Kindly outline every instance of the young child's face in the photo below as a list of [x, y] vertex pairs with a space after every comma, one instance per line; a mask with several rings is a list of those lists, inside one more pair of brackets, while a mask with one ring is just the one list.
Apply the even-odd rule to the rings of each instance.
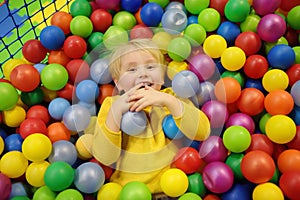
[[163, 68], [151, 54], [145, 51], [137, 50], [129, 53], [121, 57], [121, 67], [119, 79], [115, 81], [119, 91], [124, 90], [125, 92], [139, 83], [143, 83], [148, 85], [157, 90], [160, 90], [164, 82]]

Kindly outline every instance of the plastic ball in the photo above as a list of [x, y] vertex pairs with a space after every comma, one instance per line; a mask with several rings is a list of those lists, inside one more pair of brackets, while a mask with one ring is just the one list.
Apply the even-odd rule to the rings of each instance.
[[206, 115], [209, 119], [211, 127], [214, 128], [219, 128], [223, 126], [226, 122], [228, 118], [229, 115], [228, 110], [225, 104], [222, 102], [215, 100], [210, 100], [212, 101], [208, 101], [203, 104], [201, 109]]
[[276, 68], [278, 68], [284, 70], [288, 69], [295, 61], [295, 54], [294, 50], [290, 46], [283, 44], [280, 44], [276, 45], [272, 48], [269, 50], [267, 58], [269, 63], [271, 67]]
[[[296, 127], [295, 123], [290, 117], [283, 115], [274, 115], [267, 121], [265, 129], [266, 129], [266, 134], [270, 140], [276, 143], [280, 144], [284, 144], [289, 142], [295, 137], [296, 133]], [[282, 134], [283, 131], [286, 134]]]
[[300, 143], [300, 126], [298, 125], [297, 124], [296, 130], [296, 134], [292, 141], [291, 140], [288, 144], [287, 142], [287, 147], [290, 149], [295, 149], [300, 150], [299, 141]]
[[97, 194], [97, 199], [106, 199], [115, 200], [119, 200], [119, 196], [122, 189], [122, 186], [120, 184], [112, 182], [108, 182], [110, 183], [105, 183], [99, 190]]
[[47, 135], [51, 141], [53, 143], [60, 140], [70, 140], [71, 135], [71, 131], [66, 127], [64, 123], [60, 122], [53, 122], [55, 123], [51, 123], [47, 128], [48, 132]]
[[196, 194], [200, 196], [205, 196], [203, 195], [207, 192], [203, 182], [202, 175], [200, 173], [196, 172], [188, 176], [189, 185], [188, 188], [187, 193], [192, 193]]
[[68, 73], [64, 66], [63, 66], [59, 64], [48, 64], [48, 65], [44, 67], [41, 73], [41, 81], [44, 87], [50, 90], [59, 90], [63, 88], [66, 84], [68, 80]]
[[[225, 21], [221, 23], [217, 30], [217, 34], [223, 37], [229, 45], [233, 45], [234, 44], [236, 39], [241, 35], [241, 31], [238, 25], [232, 22], [228, 21]], [[225, 49], [227, 47], [226, 45]]]
[[274, 146], [272, 142], [268, 138], [265, 134], [261, 134], [257, 133], [259, 134], [252, 134], [251, 137], [251, 143], [249, 147], [246, 151], [247, 152], [249, 152], [255, 150], [260, 150], [265, 152], [272, 156], [274, 151]]
[[56, 50], [60, 49], [63, 45], [65, 39], [65, 35], [63, 31], [63, 30], [56, 26], [47, 26], [41, 31], [40, 36], [40, 41], [45, 48], [49, 50]]
[[207, 32], [211, 32], [216, 30], [219, 27], [221, 19], [220, 15], [217, 10], [216, 10], [213, 8], [205, 8], [199, 13], [198, 18], [198, 23], [204, 27]]
[[87, 108], [84, 107], [78, 104], [73, 104], [75, 105], [72, 105], [66, 109], [63, 115], [63, 121], [67, 128], [72, 131], [76, 131], [78, 132], [84, 130], [88, 125], [89, 124], [91, 115], [90, 114]]
[[45, 161], [40, 161], [42, 162], [33, 162], [27, 167], [25, 175], [27, 182], [32, 186], [36, 187], [40, 187], [45, 185], [44, 178], [44, 174], [48, 166], [50, 165], [49, 162]]
[[103, 9], [95, 9], [90, 16], [90, 19], [93, 25], [93, 30], [98, 32], [102, 32], [104, 33], [109, 27], [112, 23], [112, 15], [107, 10]]
[[225, 69], [229, 70], [230, 71], [236, 71], [240, 69], [244, 66], [246, 60], [246, 56], [244, 51], [240, 48], [236, 46], [231, 46], [233, 47], [228, 47], [228, 48], [224, 50], [221, 56], [221, 63]]
[[235, 45], [236, 46], [240, 48], [245, 52], [246, 56], [250, 56], [258, 53], [262, 46], [262, 43], [260, 38], [258, 34], [254, 32], [250, 31], [245, 31], [247, 32], [243, 32], [237, 36], [234, 43]]
[[291, 171], [299, 171], [300, 167], [299, 161], [300, 159], [300, 151], [295, 149], [289, 149], [285, 150], [281, 153], [279, 155], [277, 160], [277, 164], [278, 168], [281, 173], [285, 173]]
[[10, 177], [8, 177], [2, 173], [0, 173], [0, 189], [1, 195], [3, 199], [9, 199], [7, 198], [11, 195], [10, 194], [12, 187], [12, 183], [10, 179], [8, 178]]
[[87, 48], [87, 46], [86, 42], [81, 36], [75, 35], [70, 35], [72, 36], [68, 36], [65, 41], [63, 47], [65, 54], [69, 57], [75, 59], [79, 59], [83, 57], [86, 52]]
[[155, 33], [152, 38], [152, 39], [158, 47], [164, 54], [168, 53], [167, 49], [169, 44], [172, 39], [172, 35], [164, 31], [160, 31], [160, 32]]
[[153, 2], [148, 2], [141, 8], [140, 15], [142, 22], [146, 25], [150, 27], [155, 27], [159, 25], [164, 12], [162, 7], [158, 4]]
[[256, 54], [252, 55], [250, 55], [246, 60], [244, 67], [243, 65], [243, 70], [247, 77], [254, 79], [258, 79], [263, 77], [264, 75], [268, 70], [269, 65], [267, 60], [264, 56]]
[[268, 183], [263, 183], [256, 186], [253, 191], [252, 196], [253, 200], [261, 200], [268, 199], [279, 200], [283, 200], [285, 199], [281, 189], [276, 185], [274, 183], [266, 182]]
[[34, 192], [32, 200], [46, 199], [49, 200], [55, 200], [56, 194], [56, 193], [51, 190], [51, 189], [44, 185], [40, 187]]
[[249, 14], [250, 12], [250, 6], [248, 1], [242, 0], [238, 0], [236, 1], [228, 1], [228, 4], [227, 2], [224, 9], [224, 13], [226, 17], [229, 21], [236, 22], [243, 22]]
[[183, 37], [178, 37], [171, 39], [171, 40], [168, 45], [167, 50], [169, 57], [173, 59], [174, 61], [178, 61], [178, 62], [182, 61], [186, 59], [190, 56], [191, 52], [191, 45], [187, 39]]
[[99, 87], [100, 93], [99, 97], [98, 95], [97, 102], [100, 104], [102, 104], [105, 98], [109, 96], [112, 96], [114, 93], [115, 87], [111, 84], [104, 84]]
[[136, 24], [136, 20], [133, 14], [127, 11], [124, 11], [124, 10], [116, 13], [113, 17], [112, 25], [119, 26], [125, 29], [126, 30], [131, 30]]
[[97, 164], [92, 162], [86, 162], [77, 167], [75, 171], [75, 176], [74, 183], [77, 189], [82, 192], [85, 193], [89, 194], [97, 192], [101, 187], [104, 184], [105, 178], [104, 172], [100, 165]]
[[169, 169], [162, 174], [160, 181], [160, 185], [162, 189], [163, 192], [167, 195], [171, 197], [178, 197], [182, 195], [187, 191], [188, 185], [188, 178], [186, 174], [181, 170], [176, 168], [172, 168], [170, 169]]
[[77, 83], [84, 80], [88, 78], [90, 74], [90, 68], [88, 64], [85, 60], [79, 59], [74, 59], [70, 61], [69, 61], [66, 66], [65, 66], [68, 72], [69, 80], [69, 82], [73, 84], [73, 83]]
[[263, 151], [259, 150], [256, 150], [246, 153], [242, 160], [241, 165], [241, 169], [242, 173], [246, 179], [253, 183], [259, 184], [262, 183], [269, 181], [271, 179], [275, 172], [276, 167], [274, 161], [270, 155]]
[[48, 64], [59, 64], [63, 66], [66, 66], [67, 64], [71, 59], [71, 58], [67, 56], [65, 52], [62, 50], [58, 50], [54, 51], [50, 51], [49, 55], [48, 56]]
[[[87, 44], [88, 52], [92, 52], [90, 51], [97, 49], [98, 47], [102, 45], [103, 39], [103, 35], [105, 35], [101, 32], [92, 32], [90, 36], [89, 36], [87, 40]], [[90, 59], [91, 56], [92, 58], [92, 54], [88, 55], [85, 56], [87, 57], [85, 58]]]
[[73, 17], [80, 16], [78, 15], [89, 17], [92, 11], [92, 7], [90, 3], [86, 1], [83, 1], [77, 0], [73, 2], [70, 7], [70, 13]]
[[216, 9], [220, 14], [222, 17], [225, 15], [224, 10], [225, 6], [228, 1], [229, 0], [210, 0], [209, 5], [209, 7]]
[[176, 34], [180, 33], [186, 28], [187, 24], [187, 16], [185, 12], [179, 9], [169, 9], [164, 12], [161, 19], [162, 26], [165, 31], [171, 34]]
[[70, 13], [63, 11], [59, 11], [55, 13], [54, 14], [51, 18], [51, 25], [56, 26], [62, 29], [65, 35], [69, 34], [70, 32], [70, 23], [73, 17], [72, 16]]
[[109, 59], [99, 58], [92, 63], [90, 67], [90, 75], [92, 79], [93, 80], [97, 83], [103, 85], [103, 84], [107, 84], [111, 82], [112, 80], [111, 73], [110, 75], [109, 68]]
[[298, 23], [297, 22], [300, 18], [299, 12], [300, 10], [300, 6], [298, 5], [294, 7], [288, 12], [287, 17], [287, 22], [290, 27], [296, 30], [300, 30], [300, 27]]
[[162, 125], [164, 133], [169, 139], [180, 139], [184, 136], [182, 132], [179, 130], [172, 116], [173, 115], [167, 115], [163, 120]]
[[244, 154], [242, 153], [230, 153], [226, 159], [225, 163], [230, 167], [234, 174], [234, 176], [235, 180], [239, 181], [244, 180], [243, 174], [242, 174], [240, 166], [241, 164], [242, 158], [243, 160]]
[[188, 70], [188, 65], [187, 63], [183, 61], [182, 62], [170, 61], [172, 62], [168, 63], [167, 71], [167, 75], [170, 80], [173, 80], [175, 75], [179, 72], [183, 70]]
[[255, 88], [246, 88], [242, 90], [240, 97], [237, 101], [237, 105], [239, 110], [244, 113], [249, 115], [252, 116], [258, 115], [260, 113], [264, 110], [264, 103], [265, 97], [264, 95], [259, 89]]
[[255, 130], [255, 123], [251, 116], [247, 114], [243, 113], [233, 113], [233, 114], [229, 116], [228, 120], [226, 122], [226, 128], [230, 127], [231, 126], [241, 126], [245, 128], [249, 131], [250, 134], [253, 134]]
[[58, 97], [64, 98], [69, 101], [71, 102], [72, 101], [74, 96], [73, 95], [75, 91], [75, 86], [72, 84], [68, 83], [60, 90], [56, 91]]
[[21, 123], [25, 120], [26, 116], [26, 112], [24, 108], [20, 106], [16, 105], [15, 107], [9, 110], [2, 111], [4, 112], [2, 114], [3, 118], [3, 122], [6, 126], [11, 127], [19, 127]]
[[192, 193], [186, 193], [184, 194], [177, 199], [179, 200], [202, 200], [202, 198], [196, 194]]
[[68, 189], [64, 190], [59, 193], [58, 194], [55, 199], [56, 200], [75, 200], [73, 199], [80, 200], [84, 200], [84, 198], [82, 194], [77, 190], [73, 189]]
[[225, 147], [230, 151], [234, 153], [240, 153], [244, 151], [250, 146], [251, 142], [251, 136], [248, 130], [242, 126], [238, 125], [234, 125], [227, 128], [226, 129], [223, 134], [223, 142]]
[[184, 98], [188, 98], [196, 95], [196, 93], [200, 87], [199, 80], [194, 72], [188, 70], [185, 70], [178, 72], [174, 77], [172, 81], [172, 88], [176, 95]]
[[300, 193], [300, 172], [298, 171], [289, 171], [284, 173], [280, 176], [279, 185], [279, 186], [282, 191], [284, 195], [291, 199], [296, 199], [299, 197]]
[[48, 111], [51, 117], [56, 120], [61, 120], [63, 116], [65, 110], [71, 105], [69, 101], [63, 98], [59, 97], [55, 98], [56, 99], [51, 100], [48, 106]]
[[240, 97], [241, 93], [241, 86], [238, 81], [234, 78], [230, 77], [226, 77], [219, 79], [216, 83], [214, 89], [214, 93], [217, 99], [218, 100], [226, 104], [235, 102]]
[[3, 153], [4, 149], [4, 144], [5, 146], [3, 139], [1, 135], [0, 137], [0, 155]]
[[233, 184], [232, 188], [228, 191], [224, 193], [221, 195], [222, 199], [223, 200], [246, 200], [251, 199], [253, 187], [251, 187], [251, 185], [246, 182], [247, 183], [237, 183]]
[[101, 8], [107, 10], [113, 10], [117, 9], [120, 3], [120, 0], [113, 0], [108, 2], [105, 0], [96, 0], [96, 2], [99, 8]]
[[52, 146], [52, 151], [48, 158], [49, 162], [53, 163], [54, 162], [59, 161], [63, 161], [71, 165], [73, 165], [77, 160], [77, 151], [74, 144], [69, 141], [65, 140], [60, 140], [55, 142], [54, 142]]
[[36, 133], [41, 133], [46, 135], [47, 133], [47, 127], [45, 123], [45, 122], [40, 119], [30, 118], [28, 118], [21, 122], [19, 129], [19, 133], [23, 139], [24, 139], [30, 135]]
[[144, 111], [137, 112], [133, 112], [129, 111], [125, 113], [124, 113], [121, 120], [121, 130], [127, 134], [133, 136], [135, 136], [139, 134], [145, 130], [147, 123], [147, 119], [146, 115]]
[[26, 118], [35, 119], [41, 119], [46, 125], [49, 121], [50, 116], [48, 112], [48, 110], [45, 106], [41, 105], [36, 105], [32, 106], [28, 109], [26, 114]]
[[123, 28], [118, 26], [112, 25], [106, 30], [103, 36], [103, 42], [104, 46], [108, 49], [112, 49], [116, 47], [121, 44], [128, 42], [128, 40], [129, 40], [127, 31]]
[[153, 32], [150, 27], [148, 27], [142, 24], [138, 24], [134, 26], [130, 31], [130, 39], [133, 40], [131, 39], [143, 38], [147, 38], [151, 39], [153, 36]]
[[210, 100], [214, 100], [215, 99], [214, 90], [214, 86], [211, 82], [207, 81], [205, 81], [200, 83], [200, 88], [198, 94], [197, 92], [197, 97], [198, 103], [199, 105], [203, 105], [206, 102]]
[[23, 139], [20, 134], [16, 133], [12, 134], [11, 134], [7, 136], [4, 140], [5, 145], [5, 149], [7, 152], [12, 151], [20, 151], [20, 152], [22, 151], [22, 147]]
[[293, 65], [285, 71], [288, 76], [289, 80], [289, 86], [291, 86], [296, 82], [299, 80], [300, 80], [300, 64], [295, 64]]
[[27, 189], [26, 184], [25, 184], [20, 181], [15, 181], [17, 182], [12, 183], [12, 185], [10, 197], [9, 199], [14, 200], [12, 199], [21, 200], [29, 200], [28, 196], [28, 192]]
[[206, 37], [207, 36], [206, 31], [203, 26], [197, 23], [191, 23], [193, 24], [188, 24], [184, 31], [184, 37], [186, 37], [190, 42], [193, 47], [201, 45], [205, 41]]
[[[182, 10], [183, 12], [187, 13], [187, 11], [182, 1], [181, 2], [179, 1], [174, 1], [164, 0], [161, 2], [168, 2], [166, 6], [161, 6], [166, 8], [165, 9], [165, 10], [176, 9]], [[156, 0], [156, 2], [158, 2], [161, 0]], [[153, 3], [153, 0], [149, 0], [152, 1]]]
[[25, 173], [28, 166], [28, 161], [22, 152], [16, 151], [11, 151], [6, 153], [2, 156], [2, 157], [0, 161], [0, 169], [1, 173], [5, 175], [9, 178], [18, 178], [22, 176]]
[[274, 90], [278, 90], [280, 89], [284, 90], [288, 87], [289, 79], [287, 74], [283, 70], [279, 69], [272, 69], [265, 73], [265, 74], [262, 79], [262, 83], [265, 90], [269, 92]]
[[121, 191], [120, 192], [120, 200], [151, 200], [152, 198], [151, 192], [150, 191], [146, 184], [138, 181], [131, 181], [124, 185]]
[[281, 1], [279, 0], [270, 0], [272, 1], [265, 0], [261, 1], [257, 0], [253, 0], [253, 5], [252, 3], [253, 8], [257, 14], [263, 16], [267, 14], [273, 13], [279, 8]]
[[200, 158], [207, 163], [209, 163], [217, 161], [224, 161], [226, 158], [228, 154], [228, 150], [225, 147], [222, 140], [219, 136], [211, 135], [211, 136], [200, 144], [199, 151]]
[[272, 115], [276, 115], [279, 114], [283, 115], [287, 115], [293, 110], [294, 106], [294, 102], [293, 98], [291, 94], [284, 90], [273, 90], [275, 91], [270, 91], [266, 96], [264, 102], [264, 104], [266, 111]]
[[68, 164], [66, 162], [60, 161], [56, 161], [58, 162], [51, 163], [46, 170], [44, 176], [45, 185], [49, 187], [52, 191], [56, 191], [55, 192], [64, 190], [68, 188], [73, 182], [75, 175], [74, 169]]
[[42, 44], [39, 40], [35, 39], [31, 39], [33, 40], [27, 40], [24, 44], [22, 48], [22, 53], [25, 59], [29, 61], [30, 62], [35, 63], [39, 63], [44, 60], [47, 54], [47, 50]]
[[80, 36], [78, 37], [86, 38], [92, 33], [93, 29], [93, 25], [91, 21], [88, 17], [81, 15], [75, 17], [71, 20], [70, 27], [71, 33], [75, 36]]
[[257, 26], [257, 32], [261, 39], [266, 42], [274, 42], [284, 35], [284, 34], [286, 31], [286, 23], [285, 21], [280, 15], [271, 13], [271, 14], [264, 15], [260, 20]]
[[215, 162], [208, 163], [204, 168], [202, 173], [204, 185], [206, 186], [206, 188], [212, 192], [219, 194], [227, 191], [232, 187], [234, 179], [234, 176], [232, 171], [230, 167], [224, 163], [219, 161], [215, 161]]
[[90, 103], [95, 102], [95, 101], [99, 95], [99, 89], [98, 85], [95, 81], [91, 80], [84, 80], [80, 82], [79, 82], [76, 88], [76, 95], [80, 101], [87, 102], [85, 103]]
[[290, 90], [290, 94], [292, 97], [296, 106], [300, 107], [300, 91], [299, 93], [300, 89], [300, 80], [296, 82], [292, 85], [292, 86]]
[[9, 83], [4, 82], [0, 82], [0, 93], [1, 91], [0, 100], [0, 109], [1, 111], [5, 110], [9, 110], [11, 109], [17, 104], [19, 97], [18, 93], [14, 86]]
[[122, 8], [127, 11], [130, 12], [134, 13], [138, 11], [138, 10], [142, 5], [143, 1], [141, 0], [133, 0], [135, 1], [129, 0], [121, 0], [121, 8]]
[[188, 11], [192, 14], [198, 15], [201, 11], [209, 6], [209, 1], [207, 0], [202, 1], [186, 0], [185, 2], [184, 0], [184, 5], [187, 11]]
[[190, 71], [194, 72], [197, 76], [201, 83], [202, 82], [212, 77], [215, 72], [216, 66], [215, 68], [215, 64], [212, 58], [209, 56], [205, 54], [198, 54], [190, 58], [188, 67]]

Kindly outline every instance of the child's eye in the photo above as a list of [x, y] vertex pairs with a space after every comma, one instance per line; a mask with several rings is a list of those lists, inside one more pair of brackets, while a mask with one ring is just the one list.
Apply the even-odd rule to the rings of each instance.
[[148, 69], [150, 70], [155, 68], [155, 66], [153, 65], [148, 65], [147, 68]]
[[135, 72], [137, 70], [136, 67], [131, 67], [126, 70], [130, 72]]

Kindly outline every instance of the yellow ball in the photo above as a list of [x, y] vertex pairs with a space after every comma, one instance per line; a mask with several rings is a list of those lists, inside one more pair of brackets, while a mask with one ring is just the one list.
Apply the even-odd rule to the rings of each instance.
[[221, 63], [223, 67], [229, 71], [237, 71], [243, 67], [246, 61], [246, 56], [244, 52], [241, 48], [233, 46], [224, 50], [221, 56]]
[[2, 154], [5, 146], [4, 142], [2, 137], [0, 135], [0, 156]]
[[279, 144], [284, 144], [289, 142], [295, 137], [296, 133], [296, 125], [294, 121], [289, 117], [285, 115], [275, 115], [271, 117], [270, 117], [266, 123], [265, 130], [267, 137], [272, 141]]
[[268, 199], [277, 200], [284, 200], [284, 196], [283, 193], [279, 187], [273, 183], [268, 182], [266, 183], [260, 184], [255, 187], [253, 192], [252, 195], [253, 200], [264, 200]]
[[26, 116], [26, 112], [24, 108], [18, 105], [15, 106], [15, 107], [9, 110], [7, 110], [3, 111], [3, 120], [4, 124], [5, 124], [10, 127], [19, 127], [21, 123], [25, 120]]
[[10, 80], [10, 74], [13, 69], [19, 65], [23, 64], [27, 64], [25, 63], [27, 62], [21, 59], [11, 59], [9, 60], [2, 66], [3, 74], [7, 80]]
[[222, 36], [218, 35], [209, 35], [205, 40], [203, 44], [203, 49], [206, 54], [212, 58], [217, 58], [221, 57], [222, 54], [227, 47], [227, 43], [225, 39]]
[[176, 168], [172, 168], [170, 169], [169, 169], [162, 174], [160, 181], [160, 185], [162, 189], [163, 192], [167, 195], [171, 197], [177, 197], [182, 195], [187, 191], [188, 187], [188, 178], [186, 174], [181, 170]]
[[27, 168], [25, 175], [27, 182], [31, 185], [35, 187], [40, 187], [44, 185], [45, 185], [44, 178], [44, 174], [47, 168], [50, 164], [50, 163], [46, 161], [41, 161], [43, 162], [32, 162]]
[[284, 90], [288, 87], [289, 83], [289, 78], [287, 74], [282, 70], [278, 69], [271, 69], [265, 73], [262, 79], [262, 84], [265, 90], [269, 92], [276, 90]]
[[119, 200], [119, 195], [122, 189], [122, 186], [120, 184], [112, 182], [110, 182], [105, 184], [100, 188], [100, 189], [97, 194], [97, 200]]
[[83, 143], [85, 142], [85, 143], [90, 145], [91, 146], [92, 146], [93, 140], [93, 136], [90, 134], [85, 134], [87, 135], [82, 135], [82, 136], [78, 138], [75, 144], [76, 150], [77, 148], [78, 157], [83, 160], [87, 160], [93, 157], [94, 156], [90, 153], [91, 151], [92, 150], [88, 150]]
[[57, 97], [57, 92], [52, 90], [50, 90], [44, 87], [41, 87], [41, 88], [43, 92], [44, 96], [43, 100], [46, 102], [50, 102], [52, 100]]
[[172, 40], [172, 36], [168, 33], [163, 31], [159, 32], [158, 32], [153, 35], [152, 39], [156, 44], [162, 52], [163, 54], [167, 54], [168, 53], [167, 48], [168, 50], [168, 46], [171, 40]]
[[188, 65], [187, 63], [183, 61], [179, 62], [175, 61], [171, 61], [168, 65], [167, 70], [167, 75], [170, 80], [173, 80], [174, 76], [179, 72], [183, 70], [187, 70], [188, 69]]
[[17, 178], [23, 175], [25, 172], [28, 166], [28, 161], [22, 152], [16, 151], [10, 151], [3, 155], [3, 156], [0, 161], [0, 169], [1, 173], [5, 174], [7, 177], [12, 178]]
[[29, 160], [35, 162], [44, 161], [51, 153], [52, 149], [52, 145], [51, 141], [46, 135], [39, 133], [35, 133], [30, 135], [25, 138], [22, 144], [22, 151], [25, 157]]

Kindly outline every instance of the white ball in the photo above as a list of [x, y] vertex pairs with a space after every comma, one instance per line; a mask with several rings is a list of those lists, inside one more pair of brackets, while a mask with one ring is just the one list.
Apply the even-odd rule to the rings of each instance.
[[199, 80], [195, 73], [191, 72], [193, 71], [186, 70], [182, 70], [175, 75], [172, 81], [172, 88], [176, 95], [183, 98], [188, 98], [192, 97], [196, 95], [198, 90], [199, 90], [200, 85]]
[[127, 134], [130, 135], [134, 136], [139, 134], [145, 130], [147, 123], [147, 119], [146, 115], [144, 111], [137, 112], [133, 112], [129, 111], [125, 113], [124, 113], [121, 120], [121, 130]]

